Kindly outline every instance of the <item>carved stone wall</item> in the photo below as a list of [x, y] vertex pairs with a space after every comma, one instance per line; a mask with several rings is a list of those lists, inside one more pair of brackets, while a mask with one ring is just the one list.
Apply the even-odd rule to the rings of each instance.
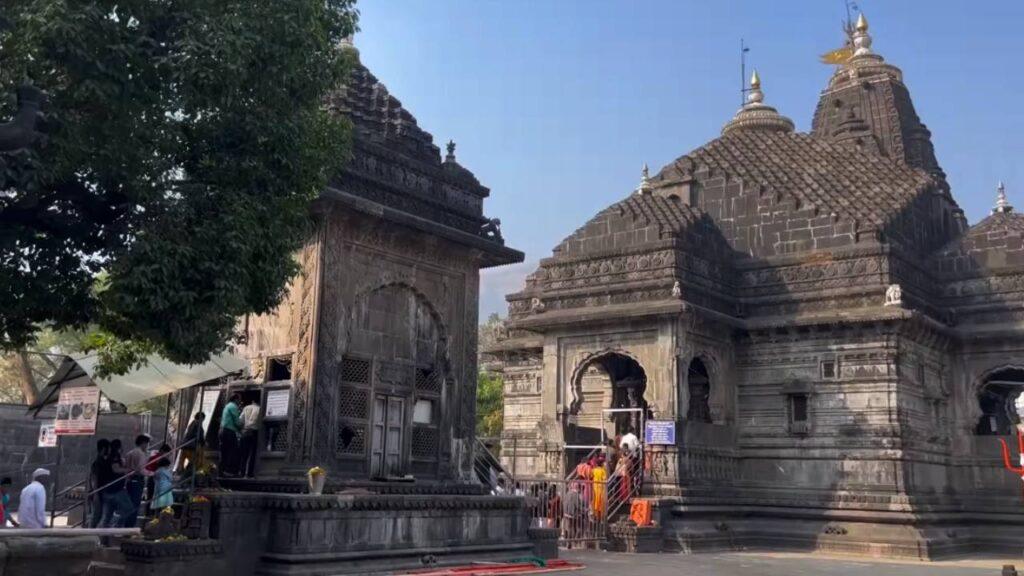
[[[315, 334], [315, 371], [308, 385], [303, 378], [310, 353], [297, 354], [294, 397], [293, 437], [292, 462], [325, 465], [335, 474], [357, 477], [369, 475], [374, 395], [383, 394], [404, 398], [403, 470], [425, 478], [466, 477], [470, 466], [464, 446], [473, 432], [475, 392], [475, 336], [478, 274], [476, 261], [471, 251], [440, 239], [397, 226], [387, 226], [369, 216], [338, 207], [325, 214], [316, 250], [321, 259], [304, 260], [304, 266], [323, 267], [322, 280], [307, 291], [293, 290], [293, 298], [316, 298], [315, 330], [299, 326]], [[433, 423], [425, 425], [412, 423], [417, 400], [433, 401]], [[365, 361], [366, 371], [356, 376], [352, 366]], [[346, 426], [353, 439], [340, 434]]]

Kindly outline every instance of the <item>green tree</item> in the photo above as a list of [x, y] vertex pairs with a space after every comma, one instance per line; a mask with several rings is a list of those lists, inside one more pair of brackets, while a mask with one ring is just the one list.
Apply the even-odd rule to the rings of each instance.
[[478, 376], [476, 415], [476, 432], [478, 436], [495, 437], [500, 435], [503, 427], [503, 382], [499, 375], [485, 372], [480, 372]]
[[95, 326], [87, 346], [101, 350], [105, 368], [121, 373], [146, 354], [157, 353], [176, 362], [200, 362], [223, 348], [233, 335], [238, 317], [270, 311], [281, 301], [288, 281], [298, 270], [293, 255], [308, 236], [308, 207], [347, 156], [350, 130], [343, 118], [326, 113], [324, 99], [344, 81], [352, 57], [340, 42], [355, 31], [357, 16], [353, 0], [4, 0], [0, 42], [0, 119], [11, 116], [15, 103], [3, 99], [26, 81], [48, 94], [43, 140], [26, 151], [0, 156], [0, 349], [23, 349], [31, 344], [39, 325], [77, 329]]

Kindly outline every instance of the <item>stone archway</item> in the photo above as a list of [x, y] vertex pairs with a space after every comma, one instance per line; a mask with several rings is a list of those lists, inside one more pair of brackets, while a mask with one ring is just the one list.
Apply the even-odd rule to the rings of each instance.
[[648, 410], [645, 394], [647, 387], [647, 375], [641, 364], [629, 354], [619, 351], [606, 351], [591, 356], [579, 363], [573, 374], [571, 386], [573, 398], [568, 410], [571, 418], [566, 431], [567, 444], [594, 445], [600, 442], [602, 427], [606, 437], [612, 437], [632, 429], [636, 434], [640, 434], [641, 417], [635, 413], [616, 414], [609, 419], [605, 418], [603, 410], [609, 408], [636, 408]]
[[979, 379], [975, 396], [969, 400], [973, 403], [974, 429], [975, 435], [1011, 435], [1024, 419], [1024, 368], [1013, 366], [1003, 366], [989, 371]]
[[701, 357], [696, 357], [691, 360], [687, 369], [688, 404], [686, 420], [707, 423], [712, 423], [711, 398], [711, 380], [708, 368]]

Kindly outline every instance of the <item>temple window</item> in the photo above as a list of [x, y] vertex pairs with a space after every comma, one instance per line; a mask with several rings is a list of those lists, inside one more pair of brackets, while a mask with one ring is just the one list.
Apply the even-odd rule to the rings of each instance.
[[820, 370], [821, 378], [825, 380], [834, 380], [838, 378], [838, 363], [835, 358], [822, 360], [820, 363]]
[[783, 386], [782, 392], [785, 397], [787, 424], [788, 431], [792, 434], [804, 435], [809, 433], [811, 421], [810, 414], [810, 403], [811, 387], [810, 383], [805, 381], [793, 380]]
[[292, 379], [291, 364], [291, 356], [268, 358], [266, 380], [267, 382], [288, 381]]
[[708, 372], [702, 360], [695, 358], [690, 364], [688, 371], [689, 404], [687, 414], [687, 419], [698, 422], [711, 423], [712, 421], [709, 403], [711, 390]]

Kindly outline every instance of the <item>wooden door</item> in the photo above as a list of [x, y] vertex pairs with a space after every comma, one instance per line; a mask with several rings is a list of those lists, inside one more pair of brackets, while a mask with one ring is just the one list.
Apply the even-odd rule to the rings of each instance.
[[404, 474], [402, 463], [402, 455], [404, 423], [404, 410], [405, 402], [403, 398], [395, 397], [388, 397], [387, 424], [387, 430], [385, 446], [385, 453], [386, 471], [388, 476], [400, 476]]
[[375, 477], [392, 476], [404, 475], [403, 458], [405, 400], [401, 397], [382, 395], [376, 395], [374, 399], [371, 436], [371, 476]]

